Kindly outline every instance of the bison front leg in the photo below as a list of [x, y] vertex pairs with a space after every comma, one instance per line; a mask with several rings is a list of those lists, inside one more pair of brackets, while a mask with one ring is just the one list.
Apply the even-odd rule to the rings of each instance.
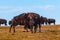
[[11, 31], [12, 25], [11, 24], [9, 31], [10, 33]]
[[28, 32], [28, 25], [25, 25], [24, 27], [24, 31], [22, 32]]
[[39, 24], [39, 32], [41, 32], [41, 24]]
[[55, 26], [55, 21], [54, 24]]
[[34, 25], [34, 33], [38, 32], [37, 31], [38, 26], [36, 25]]
[[5, 25], [7, 25], [6, 22]]
[[15, 33], [15, 26], [13, 26], [13, 33]]
[[33, 26], [30, 26], [30, 30], [32, 34], [33, 32]]

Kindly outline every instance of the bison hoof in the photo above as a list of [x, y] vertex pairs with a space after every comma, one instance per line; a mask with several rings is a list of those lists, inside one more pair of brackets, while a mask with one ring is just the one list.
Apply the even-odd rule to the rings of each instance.
[[26, 30], [22, 31], [25, 32], [26, 32]]
[[39, 32], [41, 32], [40, 30]]
[[8, 32], [11, 33], [11, 31]]

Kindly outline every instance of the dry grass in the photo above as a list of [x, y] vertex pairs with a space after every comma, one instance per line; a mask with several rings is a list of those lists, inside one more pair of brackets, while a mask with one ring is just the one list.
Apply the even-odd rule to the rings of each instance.
[[9, 33], [9, 27], [6, 26], [0, 27], [0, 40], [60, 40], [60, 25], [50, 25], [52, 26], [48, 25], [46, 26], [42, 26], [40, 34], [39, 32], [38, 32], [34, 34], [35, 33], [27, 32], [22, 32], [24, 29], [21, 27], [16, 27], [16, 31], [15, 35], [12, 35], [12, 33]]

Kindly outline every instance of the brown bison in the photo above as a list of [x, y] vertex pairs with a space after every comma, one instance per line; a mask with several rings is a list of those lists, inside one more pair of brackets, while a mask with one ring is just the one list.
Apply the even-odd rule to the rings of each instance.
[[38, 14], [34, 13], [24, 13], [22, 14], [21, 14], [17, 16], [14, 17], [11, 21], [11, 26], [9, 32], [11, 32], [11, 28], [13, 27], [13, 32], [15, 32], [15, 26], [20, 25], [24, 25], [24, 30], [25, 28], [28, 32], [28, 27], [31, 31], [32, 33], [33, 31], [32, 30], [34, 25], [34, 31], [35, 33], [37, 30], [38, 25], [37, 27], [38, 24], [39, 26], [39, 31], [41, 31], [40, 18], [40, 16]]
[[[11, 32], [11, 28], [13, 27], [15, 33], [15, 26], [20, 25], [25, 25], [26, 23], [25, 17], [25, 13], [23, 13], [19, 15], [14, 17], [13, 18], [10, 22], [9, 20], [10, 28], [9, 32]], [[25, 27], [24, 26], [24, 28], [25, 28]]]
[[46, 24], [47, 26], [47, 18], [42, 16], [41, 17], [41, 24]]
[[[30, 28], [31, 32], [34, 33], [32, 32], [36, 33], [38, 26], [39, 24], [39, 33], [41, 30], [40, 19], [40, 15], [32, 12], [26, 14], [25, 13], [27, 22], [25, 28], [26, 26]], [[34, 27], [34, 32], [33, 30]]]
[[11, 20], [7, 23], [10, 25], [11, 25], [12, 21]]
[[3, 19], [0, 19], [0, 25], [3, 24], [7, 25], [7, 20]]
[[49, 25], [52, 23], [54, 23], [55, 26], [55, 21], [56, 23], [55, 19], [49, 18], [51, 19], [47, 19], [49, 20], [47, 21]]

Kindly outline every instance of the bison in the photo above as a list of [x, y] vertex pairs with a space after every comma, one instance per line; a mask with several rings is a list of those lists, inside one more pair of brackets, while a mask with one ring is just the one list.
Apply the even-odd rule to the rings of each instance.
[[[22, 25], [24, 25], [24, 29], [28, 31], [28, 28], [32, 30], [30, 31], [33, 32], [32, 29], [34, 25], [34, 32], [38, 31], [37, 30], [38, 25], [37, 27], [38, 24], [39, 26], [39, 31], [41, 31], [40, 19], [40, 15], [39, 15], [35, 13], [23, 13], [19, 15], [12, 18], [14, 19], [11, 20], [11, 24], [9, 32], [11, 32], [11, 28], [13, 27], [13, 32], [15, 32], [15, 26], [20, 25], [24, 24]], [[31, 18], [30, 19], [30, 17], [31, 17]]]
[[[29, 21], [25, 24], [30, 26], [27, 27], [30, 27], [31, 32], [34, 33], [32, 32], [36, 33], [38, 26], [39, 24], [39, 33], [41, 30], [40, 19], [40, 15], [32, 12], [26, 14], [26, 20]], [[33, 30], [34, 27], [34, 32]]]
[[47, 18], [42, 16], [41, 17], [41, 24], [44, 24], [44, 22], [47, 26]]
[[[15, 33], [15, 26], [20, 25], [25, 25], [26, 23], [25, 17], [25, 13], [23, 13], [19, 15], [14, 17], [13, 18], [10, 22], [9, 20], [9, 24], [11, 24], [10, 27], [9, 32], [11, 32], [11, 28], [13, 27]], [[24, 28], [25, 30], [25, 27]]]
[[50, 17], [47, 21], [49, 25], [52, 23], [55, 25], [56, 20], [51, 18]]
[[11, 20], [7, 23], [10, 25], [11, 25], [12, 21]]
[[7, 25], [7, 20], [5, 19], [0, 19], [0, 25], [3, 24]]

